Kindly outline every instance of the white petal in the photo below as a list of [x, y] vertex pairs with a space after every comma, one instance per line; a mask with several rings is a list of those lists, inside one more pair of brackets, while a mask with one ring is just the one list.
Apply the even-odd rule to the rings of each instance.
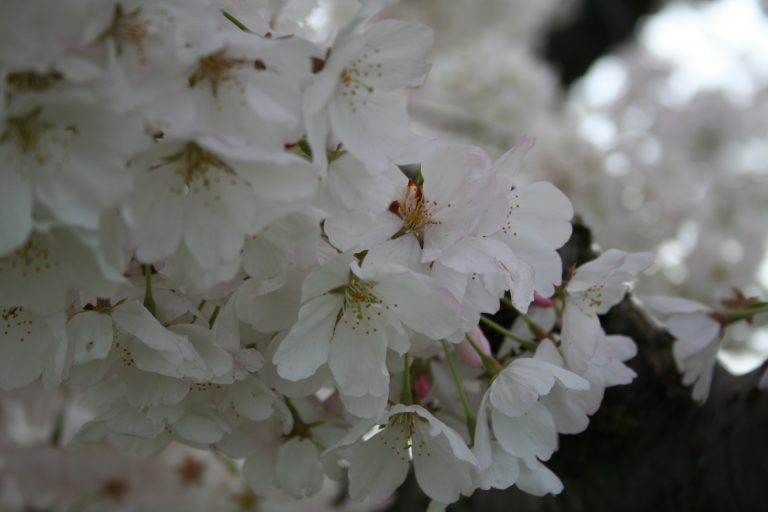
[[0, 319], [0, 377], [0, 389], [9, 390], [26, 386], [40, 377], [47, 359], [56, 348], [57, 339], [50, 331], [44, 319], [20, 308], [16, 308], [12, 310], [2, 310], [3, 315]]
[[360, 87], [356, 96], [335, 96], [329, 107], [329, 111], [332, 127], [343, 144], [353, 155], [376, 168], [382, 168], [392, 160], [397, 159], [408, 145], [410, 134], [408, 118], [403, 99], [396, 94], [383, 91], [376, 91], [369, 93]]
[[694, 384], [693, 397], [696, 402], [703, 403], [708, 397], [713, 372], [719, 346], [721, 328], [719, 323], [702, 312], [686, 315], [673, 316], [666, 325], [671, 334], [678, 338], [673, 347], [673, 354], [677, 367], [683, 374], [683, 383], [687, 385]]
[[519, 169], [522, 165], [522, 161], [535, 144], [535, 140], [531, 138], [525, 138], [497, 159], [493, 166], [495, 172], [509, 180], [511, 182], [518, 172]]
[[223, 423], [214, 418], [200, 414], [192, 413], [186, 413], [181, 419], [173, 424], [174, 431], [183, 439], [190, 442], [203, 445], [212, 444], [220, 441], [228, 429]]
[[230, 354], [215, 343], [213, 332], [209, 329], [198, 325], [188, 324], [178, 324], [170, 328], [171, 331], [187, 338], [196, 352], [200, 355], [206, 366], [207, 370], [206, 381], [226, 374], [232, 370], [233, 364], [233, 360]]
[[296, 323], [300, 304], [303, 275], [297, 271], [288, 274], [286, 282], [280, 287], [268, 293], [263, 293], [259, 282], [252, 279], [245, 282], [238, 291], [238, 314], [242, 320], [252, 325], [254, 329], [260, 332], [275, 332], [288, 329]]
[[537, 461], [528, 461], [520, 464], [520, 473], [517, 482], [517, 486], [523, 491], [536, 496], [543, 496], [547, 494], [558, 495], [563, 489], [563, 485], [559, 478], [545, 466]]
[[499, 442], [504, 449], [511, 454], [527, 460], [538, 458], [546, 461], [558, 447], [558, 439], [553, 418], [544, 406], [537, 403], [527, 411], [525, 415], [512, 418], [492, 409], [491, 418], [494, 431]]
[[323, 480], [323, 474], [319, 459], [319, 452], [317, 446], [309, 439], [292, 438], [281, 445], [278, 450], [275, 467], [275, 475], [278, 485], [293, 497], [299, 499], [316, 494], [320, 490]]
[[349, 468], [350, 496], [353, 501], [361, 501], [366, 498], [370, 499], [371, 503], [377, 504], [389, 497], [403, 482], [407, 476], [409, 465], [409, 456], [405, 440], [399, 437], [399, 430], [386, 428], [384, 430], [358, 446], [351, 459]]
[[15, 169], [9, 168], [4, 164], [0, 172], [0, 181], [2, 185], [0, 189], [0, 256], [8, 254], [22, 244], [27, 237], [32, 227], [32, 193], [30, 185]]
[[493, 457], [492, 464], [480, 474], [480, 488], [486, 490], [491, 488], [502, 489], [506, 489], [515, 484], [519, 475], [519, 459], [511, 455], [501, 448], [495, 441], [492, 448]]
[[278, 374], [283, 378], [296, 381], [312, 376], [328, 359], [330, 341], [333, 334], [337, 316], [343, 304], [343, 297], [338, 295], [321, 295], [304, 304], [299, 313], [299, 318], [297, 322], [280, 344], [272, 359], [277, 368]]
[[350, 266], [354, 259], [354, 255], [350, 253], [336, 255], [322, 266], [316, 269], [309, 274], [302, 285], [302, 301], [306, 302], [311, 299], [319, 296], [332, 290], [348, 284], [351, 274]]
[[109, 315], [91, 311], [87, 311], [71, 317], [67, 323], [67, 335], [70, 342], [74, 344], [74, 362], [78, 364], [105, 358], [109, 352], [113, 342], [113, 331], [112, 320]]
[[434, 279], [423, 275], [410, 272], [406, 273], [381, 276], [380, 281], [374, 287], [374, 293], [384, 304], [389, 306], [390, 312], [403, 323], [417, 332], [436, 340], [447, 337], [460, 327], [459, 303], [448, 290], [439, 285]]
[[480, 404], [477, 416], [473, 451], [478, 462], [479, 470], [486, 470], [492, 463], [492, 446], [491, 444], [488, 413], [488, 393], [484, 394]]
[[139, 408], [179, 403], [186, 397], [189, 391], [189, 383], [179, 379], [135, 370], [124, 373], [122, 377], [126, 390], [126, 397], [130, 405]]
[[355, 211], [336, 215], [327, 219], [324, 226], [325, 231], [331, 243], [338, 249], [342, 251], [352, 250], [357, 251], [369, 249], [391, 238], [402, 226], [402, 221], [395, 215], [388, 211], [377, 212]]
[[426, 495], [432, 499], [444, 503], [453, 503], [458, 499], [462, 491], [469, 490], [472, 484], [469, 470], [470, 465], [458, 459], [446, 437], [440, 434], [433, 436], [424, 424], [417, 424], [412, 440], [412, 445], [414, 470], [417, 482]]
[[242, 469], [244, 479], [256, 495], [263, 495], [273, 490], [275, 474], [274, 466], [276, 455], [274, 451], [262, 449], [257, 451], [246, 459]]
[[643, 304], [649, 308], [663, 314], [685, 313], [704, 312], [710, 311], [709, 307], [701, 303], [683, 298], [662, 296], [641, 296], [640, 298]]
[[494, 408], [509, 416], [521, 416], [535, 404], [540, 396], [548, 394], [554, 385], [555, 381], [550, 367], [544, 363], [528, 357], [515, 360], [502, 371], [492, 383], [489, 394], [490, 402]]
[[431, 49], [433, 42], [432, 29], [422, 24], [397, 20], [385, 20], [369, 26], [364, 33], [365, 43], [363, 50], [362, 61], [357, 64], [360, 73], [359, 79], [375, 87], [390, 89], [420, 85], [429, 69], [425, 60], [427, 52]]
[[385, 365], [387, 346], [383, 322], [356, 316], [356, 312], [351, 309], [345, 311], [334, 332], [328, 357], [328, 365], [340, 390], [346, 395], [361, 396], [368, 394], [378, 396], [386, 394], [389, 388], [389, 374]]
[[608, 249], [596, 259], [581, 266], [577, 269], [567, 287], [569, 295], [577, 297], [581, 307], [587, 311], [593, 311], [599, 314], [603, 314], [620, 301], [629, 287], [630, 283], [634, 281], [638, 273], [649, 267], [654, 262], [654, 254], [649, 252], [629, 253], [614, 249]]
[[570, 223], [573, 213], [573, 208], [569, 199], [557, 188], [549, 182], [536, 182], [518, 187], [509, 193], [511, 212], [509, 218], [511, 224], [510, 228], [520, 235], [531, 235], [542, 240], [551, 248], [556, 249], [563, 245], [570, 237], [572, 229]]
[[561, 335], [563, 352], [569, 369], [577, 373], [584, 373], [595, 355], [600, 341], [604, 335], [599, 320], [595, 314], [587, 314], [571, 301], [567, 300], [564, 314], [562, 331]]
[[162, 353], [179, 361], [191, 364], [203, 364], [199, 355], [194, 349], [186, 337], [175, 334], [167, 329], [141, 304], [135, 300], [131, 300], [119, 305], [112, 309], [112, 317], [114, 321], [123, 331], [131, 334], [149, 348]]
[[237, 412], [243, 416], [253, 421], [262, 421], [267, 419], [273, 415], [273, 396], [265, 386], [257, 378], [251, 377], [239, 382], [232, 384], [229, 391], [232, 402]]
[[377, 418], [385, 411], [389, 397], [389, 392], [379, 395], [365, 394], [361, 396], [351, 396], [339, 391], [339, 396], [344, 408], [350, 414], [362, 418]]

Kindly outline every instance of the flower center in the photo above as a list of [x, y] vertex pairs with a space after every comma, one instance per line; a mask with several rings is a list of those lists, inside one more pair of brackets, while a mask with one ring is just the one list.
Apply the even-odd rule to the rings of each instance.
[[43, 74], [30, 71], [24, 71], [9, 74], [6, 79], [9, 88], [16, 92], [43, 92], [51, 88], [58, 83], [63, 80], [63, 76], [57, 71], [52, 71]]
[[580, 309], [590, 316], [594, 316], [594, 311], [602, 305], [603, 301], [603, 294], [604, 284], [595, 284], [578, 295], [577, 303]]
[[425, 228], [430, 225], [442, 223], [438, 220], [433, 220], [432, 215], [437, 203], [425, 200], [421, 189], [413, 180], [409, 180], [404, 197], [402, 200], [392, 202], [389, 208], [390, 211], [398, 215], [403, 220], [403, 226], [399, 232], [394, 235], [393, 239], [408, 233], [413, 233], [422, 244], [423, 242], [423, 233]]
[[205, 81], [209, 82], [211, 92], [214, 98], [218, 98], [219, 87], [226, 83], [237, 83], [237, 78], [235, 72], [246, 68], [250, 66], [257, 70], [261, 70], [265, 69], [264, 63], [260, 60], [252, 61], [247, 59], [227, 57], [223, 49], [215, 53], [199, 59], [199, 66], [195, 73], [189, 77], [189, 83], [190, 87], [194, 87], [199, 83]]
[[353, 278], [351, 282], [346, 286], [344, 293], [344, 303], [342, 311], [350, 309], [354, 311], [356, 319], [361, 321], [365, 317], [364, 310], [370, 308], [372, 304], [380, 304], [383, 302], [372, 292], [373, 285], [368, 282]]
[[[173, 172], [183, 183], [178, 186], [174, 185], [169, 189], [172, 193], [182, 196], [188, 192], [197, 193], [203, 190], [210, 191], [228, 179], [230, 185], [237, 185], [236, 176], [234, 170], [217, 156], [194, 143], [187, 143], [180, 152], [166, 157], [159, 162], [149, 167], [148, 173], [172, 163], [177, 164]], [[215, 199], [220, 200], [218, 194]]]
[[0, 273], [7, 271], [19, 272], [22, 277], [27, 277], [31, 274], [39, 274], [43, 272], [49, 271], [60, 266], [60, 262], [52, 255], [49, 246], [36, 237], [31, 237], [20, 247], [10, 254], [0, 258]]
[[50, 129], [53, 126], [41, 120], [40, 115], [42, 111], [41, 107], [36, 107], [25, 114], [18, 116], [9, 116], [6, 120], [5, 125], [5, 129], [0, 136], [0, 144], [10, 141], [15, 144], [22, 154], [34, 154], [37, 159], [41, 164], [45, 162], [45, 157], [40, 151], [40, 137], [42, 133]]
[[135, 48], [139, 56], [141, 62], [145, 62], [145, 57], [146, 39], [149, 33], [148, 26], [148, 21], [140, 19], [140, 8], [133, 9], [132, 11], [126, 12], [120, 3], [117, 3], [114, 8], [112, 20], [109, 26], [98, 39], [102, 40], [108, 38], [112, 38], [115, 42], [118, 55], [121, 55], [123, 50], [123, 44], [127, 43]]

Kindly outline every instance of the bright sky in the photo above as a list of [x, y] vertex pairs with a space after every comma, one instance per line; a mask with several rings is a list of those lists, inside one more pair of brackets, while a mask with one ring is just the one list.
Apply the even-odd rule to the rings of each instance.
[[768, 24], [757, 0], [720, 0], [715, 2], [694, 5], [676, 4], [665, 8], [661, 14], [653, 17], [647, 22], [640, 35], [641, 43], [653, 53], [674, 63], [676, 69], [669, 83], [670, 93], [681, 100], [685, 100], [700, 89], [719, 88], [727, 90], [735, 100], [749, 101], [758, 84], [768, 81]]

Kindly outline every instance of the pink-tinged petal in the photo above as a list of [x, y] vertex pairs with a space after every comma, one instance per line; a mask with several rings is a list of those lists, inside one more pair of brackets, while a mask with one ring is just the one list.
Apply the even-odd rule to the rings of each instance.
[[[482, 360], [477, 352], [471, 345], [467, 339], [465, 339], [456, 346], [456, 350], [462, 360], [466, 364], [471, 367], [480, 368], [483, 366]], [[480, 328], [476, 327], [468, 333], [468, 335], [486, 355], [490, 355], [491, 351], [490, 344]]]

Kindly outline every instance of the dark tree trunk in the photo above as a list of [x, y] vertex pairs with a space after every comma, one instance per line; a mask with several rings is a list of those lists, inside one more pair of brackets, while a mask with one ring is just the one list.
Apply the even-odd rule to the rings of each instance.
[[[603, 318], [603, 326], [608, 334], [624, 334], [633, 337], [638, 345], [638, 355], [628, 363], [639, 375], [632, 384], [608, 389], [603, 403], [585, 433], [561, 437], [561, 447], [547, 464], [563, 481], [565, 489], [561, 496], [537, 498], [516, 490], [479, 492], [448, 509], [455, 511], [507, 512], [512, 511], [571, 512], [756, 511], [768, 509], [768, 394], [755, 389], [761, 371], [737, 378], [719, 367], [716, 371], [709, 400], [702, 407], [691, 402], [689, 389], [682, 386], [671, 355], [671, 337], [655, 327], [628, 298]], [[565, 264], [581, 263], [592, 258], [589, 231], [577, 224], [572, 239], [562, 252]], [[427, 502], [413, 481], [409, 480], [390, 510], [397, 511], [423, 510]]]
[[613, 50], [619, 45], [632, 37], [637, 24], [643, 17], [656, 11], [667, 0], [580, 0], [572, 17], [563, 23], [552, 27], [544, 37], [542, 52], [544, 59], [550, 63], [558, 74], [562, 85], [566, 88], [585, 73], [594, 61]]

